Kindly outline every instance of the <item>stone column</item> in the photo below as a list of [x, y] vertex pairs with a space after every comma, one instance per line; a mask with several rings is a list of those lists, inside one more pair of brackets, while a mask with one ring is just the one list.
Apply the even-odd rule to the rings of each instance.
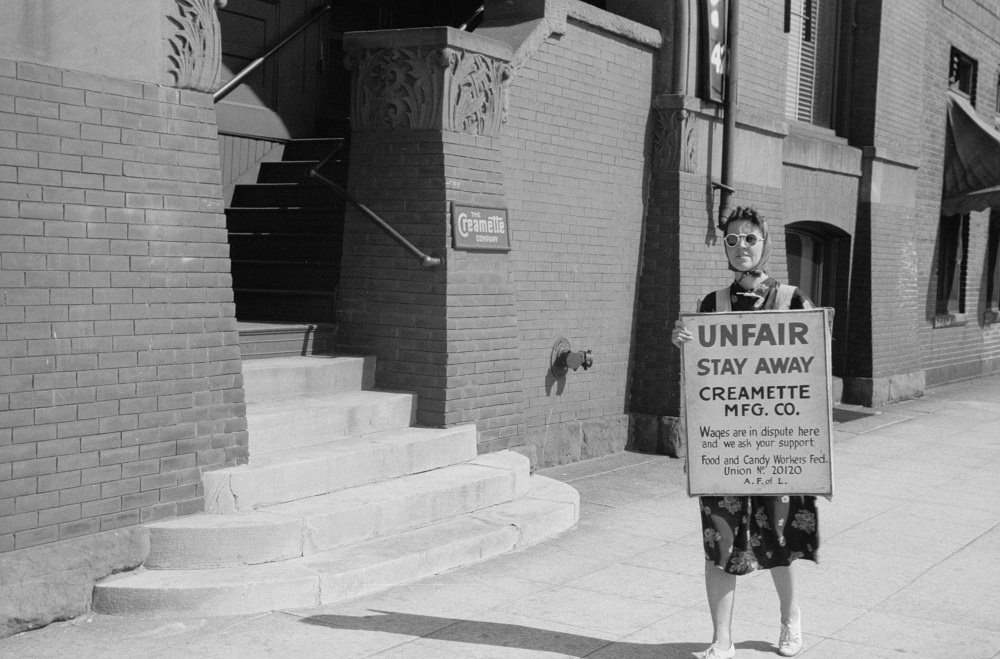
[[641, 271], [639, 275], [633, 372], [630, 387], [630, 447], [678, 456], [682, 451], [678, 420], [680, 413], [680, 354], [669, 341], [669, 326], [682, 310], [681, 297], [681, 232], [682, 226], [698, 226], [696, 198], [704, 192], [704, 175], [698, 175], [698, 146], [697, 125], [700, 120], [693, 109], [701, 104], [695, 99], [681, 95], [669, 95], [655, 98], [649, 166], [651, 173]]
[[848, 328], [848, 343], [851, 347], [843, 396], [845, 402], [876, 407], [922, 395], [925, 388], [925, 373], [922, 367], [919, 334], [920, 320], [918, 311], [924, 303], [919, 285], [916, 234], [898, 229], [902, 220], [916, 217], [915, 205], [918, 167], [909, 156], [891, 150], [865, 146], [863, 150], [862, 174], [851, 281], [851, 309]]
[[498, 139], [504, 122], [511, 54], [507, 45], [450, 27], [346, 34], [345, 45], [353, 78], [350, 192], [421, 249], [444, 262], [437, 269], [428, 269], [361, 214], [348, 211], [345, 225], [343, 270], [338, 305], [338, 349], [368, 353], [377, 356], [377, 386], [415, 391], [419, 397], [417, 422], [438, 427], [476, 421], [482, 450], [505, 449], [522, 430], [521, 368], [509, 253], [455, 249], [452, 241], [451, 205], [507, 209]]

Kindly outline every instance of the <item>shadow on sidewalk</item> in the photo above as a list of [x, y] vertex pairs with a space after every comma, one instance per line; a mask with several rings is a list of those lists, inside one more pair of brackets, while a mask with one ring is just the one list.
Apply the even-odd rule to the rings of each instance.
[[[673, 659], [690, 659], [694, 653], [704, 652], [707, 642], [647, 643], [623, 642], [521, 625], [373, 610], [374, 615], [358, 616], [324, 614], [307, 617], [301, 620], [307, 624], [337, 629], [391, 633], [442, 641], [558, 653], [573, 657], [615, 657]], [[775, 652], [775, 645], [762, 641], [737, 642], [738, 649], [766, 652]]]
[[852, 409], [834, 406], [832, 413], [832, 418], [834, 423], [844, 423], [878, 415], [879, 411]]

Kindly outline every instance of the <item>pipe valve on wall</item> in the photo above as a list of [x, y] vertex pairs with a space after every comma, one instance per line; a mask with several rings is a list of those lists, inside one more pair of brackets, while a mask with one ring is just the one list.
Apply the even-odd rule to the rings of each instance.
[[586, 371], [593, 365], [592, 350], [573, 350], [566, 338], [559, 338], [553, 346], [550, 361], [550, 371], [557, 380], [565, 376], [569, 369], [576, 370], [581, 367]]

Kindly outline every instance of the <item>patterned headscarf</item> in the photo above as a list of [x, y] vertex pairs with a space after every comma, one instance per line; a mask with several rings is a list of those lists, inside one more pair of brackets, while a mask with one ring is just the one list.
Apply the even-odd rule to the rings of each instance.
[[[725, 220], [719, 223], [719, 228], [725, 236], [728, 232], [728, 227], [736, 221], [745, 220], [754, 224], [760, 229], [763, 237], [763, 246], [760, 259], [748, 270], [742, 271], [734, 267], [727, 257], [728, 268], [734, 272], [749, 273], [755, 275], [761, 274], [770, 258], [772, 250], [767, 224], [764, 217], [751, 207], [737, 207]], [[725, 245], [723, 241], [723, 248], [725, 251]]]

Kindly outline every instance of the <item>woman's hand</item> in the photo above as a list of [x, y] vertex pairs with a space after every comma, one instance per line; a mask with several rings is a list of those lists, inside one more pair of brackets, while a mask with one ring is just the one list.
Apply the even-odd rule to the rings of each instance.
[[671, 340], [674, 346], [681, 348], [683, 344], [693, 339], [693, 336], [680, 319], [675, 321], [675, 325], [671, 335]]

